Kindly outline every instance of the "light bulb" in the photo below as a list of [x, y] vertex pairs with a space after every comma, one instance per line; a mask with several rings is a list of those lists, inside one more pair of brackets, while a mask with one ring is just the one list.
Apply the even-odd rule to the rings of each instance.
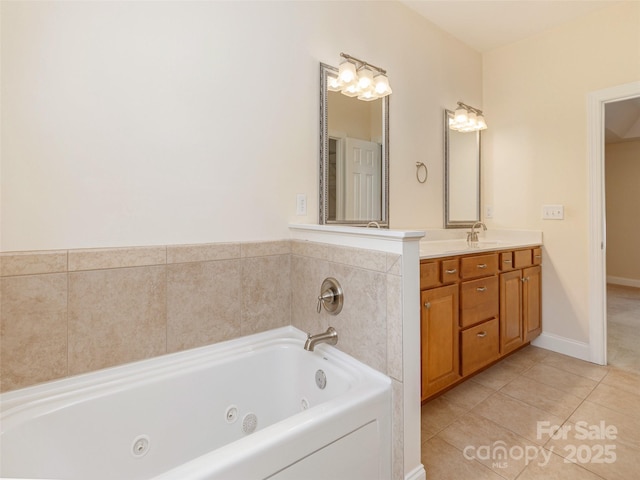
[[369, 67], [365, 67], [358, 72], [358, 86], [363, 92], [373, 85], [373, 72]]
[[467, 110], [463, 107], [459, 106], [455, 111], [454, 116], [454, 121], [456, 125], [460, 126], [465, 125], [468, 121], [468, 114]]
[[375, 76], [374, 81], [374, 88], [377, 95], [381, 97], [388, 95], [392, 93], [389, 83], [388, 78], [382, 73]]
[[327, 90], [336, 92], [341, 91], [343, 85], [342, 84], [337, 76], [328, 75], [327, 78]]
[[356, 66], [352, 63], [348, 61], [343, 61], [339, 66], [339, 73], [338, 77], [341, 82], [346, 85], [351, 83], [355, 81], [357, 77]]
[[350, 97], [354, 97], [360, 95], [361, 91], [358, 87], [357, 83], [354, 82], [349, 85], [346, 85], [342, 87], [341, 93], [345, 95]]

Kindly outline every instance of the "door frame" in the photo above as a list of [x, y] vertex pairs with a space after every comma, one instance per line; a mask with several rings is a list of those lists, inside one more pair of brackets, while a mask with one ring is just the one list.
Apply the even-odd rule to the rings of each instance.
[[589, 191], [589, 240], [588, 244], [589, 260], [589, 317], [590, 359], [594, 364], [607, 365], [607, 338], [606, 271], [606, 229], [604, 169], [605, 164], [604, 141], [605, 113], [605, 104], [632, 98], [640, 97], [640, 81], [625, 84], [592, 92], [588, 96], [587, 114], [588, 128]]

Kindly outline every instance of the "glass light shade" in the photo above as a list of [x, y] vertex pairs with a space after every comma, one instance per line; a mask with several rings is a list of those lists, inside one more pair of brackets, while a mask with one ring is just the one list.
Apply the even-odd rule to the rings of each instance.
[[367, 89], [362, 91], [360, 95], [357, 97], [359, 100], [368, 101], [372, 101], [377, 99], [380, 98], [376, 93], [372, 85], [371, 87]]
[[373, 80], [374, 84], [374, 88], [376, 93], [379, 97], [383, 97], [392, 93], [389, 83], [388, 78], [383, 74], [378, 74]]
[[337, 76], [328, 75], [327, 78], [327, 90], [336, 92], [341, 91], [343, 85], [342, 83]]
[[373, 85], [373, 72], [370, 68], [365, 66], [365, 67], [361, 69], [358, 73], [358, 86], [363, 92]]
[[465, 125], [468, 121], [468, 114], [467, 110], [463, 107], [458, 107], [455, 111], [454, 116], [454, 120], [455, 124], [461, 126], [461, 125]]
[[349, 97], [355, 97], [361, 94], [362, 93], [360, 89], [359, 90], [358, 85], [355, 81], [349, 85], [343, 86], [341, 93]]
[[473, 112], [469, 112], [467, 116], [467, 124], [469, 128], [475, 129], [477, 124], [477, 117], [475, 113]]
[[338, 78], [343, 84], [347, 85], [353, 82], [357, 79], [357, 73], [355, 64], [348, 61], [343, 61], [339, 66], [339, 71]]
[[484, 115], [478, 115], [477, 118], [477, 127], [479, 130], [483, 130], [487, 128], [487, 125], [483, 116]]

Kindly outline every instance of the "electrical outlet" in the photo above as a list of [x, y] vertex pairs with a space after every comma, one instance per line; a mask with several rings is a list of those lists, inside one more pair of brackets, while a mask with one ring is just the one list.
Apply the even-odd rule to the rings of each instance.
[[563, 205], [543, 205], [542, 212], [542, 219], [559, 220], [564, 220], [564, 209]]
[[296, 199], [296, 215], [301, 216], [307, 215], [307, 203], [306, 194], [297, 194]]
[[489, 205], [485, 207], [485, 218], [489, 219], [493, 218], [494, 212], [493, 206], [489, 206]]

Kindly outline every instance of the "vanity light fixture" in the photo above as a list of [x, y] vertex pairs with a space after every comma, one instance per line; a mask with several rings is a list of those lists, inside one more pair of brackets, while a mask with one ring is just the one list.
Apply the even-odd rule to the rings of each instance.
[[486, 129], [487, 127], [482, 111], [478, 109], [465, 104], [462, 102], [457, 102], [457, 107], [452, 118], [449, 118], [449, 127], [450, 129], [462, 132], [472, 132]]
[[381, 68], [342, 52], [341, 55], [345, 59], [339, 66], [338, 72], [337, 76], [329, 75], [327, 88], [331, 91], [339, 92], [351, 97], [356, 97], [361, 100], [369, 101], [384, 97], [392, 93], [385, 70]]

